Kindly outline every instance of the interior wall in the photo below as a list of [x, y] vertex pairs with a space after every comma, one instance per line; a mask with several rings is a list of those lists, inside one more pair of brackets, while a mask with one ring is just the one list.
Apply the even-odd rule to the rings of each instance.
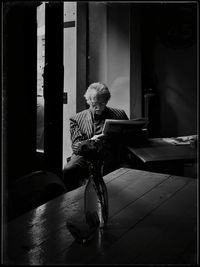
[[131, 5], [130, 8], [130, 63], [130, 115], [130, 119], [141, 118], [143, 115], [142, 104], [143, 100], [142, 83], [142, 63], [141, 34], [141, 30], [142, 14], [140, 5], [136, 4], [137, 5]]
[[88, 24], [88, 74], [87, 72], [88, 80], [88, 85], [95, 82], [103, 82], [107, 83], [107, 9], [105, 3], [89, 2], [88, 5], [88, 17], [89, 15]]
[[197, 133], [197, 85], [196, 46], [175, 51], [172, 49], [168, 49], [158, 42], [156, 46], [155, 61], [157, 77], [158, 77], [158, 87], [160, 94], [160, 113], [161, 121], [160, 125], [161, 127], [160, 131], [162, 136], [172, 136], [191, 135]]
[[124, 109], [129, 118], [130, 116], [130, 54], [130, 33], [129, 29], [130, 17], [130, 5], [128, 4], [115, 3], [108, 6], [107, 21], [107, 82], [109, 86], [111, 93], [111, 99], [109, 105], [113, 107], [118, 107]]
[[130, 91], [130, 58], [129, 35], [129, 4], [121, 4], [116, 3], [107, 5], [104, 3], [89, 3], [89, 59], [88, 82], [91, 83], [97, 81], [102, 81], [107, 84], [111, 92], [111, 99], [107, 105], [120, 108], [125, 110], [128, 116], [130, 116], [130, 105], [129, 101], [130, 97], [129, 93]]
[[[144, 22], [143, 29], [143, 58], [143, 71], [143, 84], [144, 88], [151, 87], [159, 99], [158, 105], [152, 108], [156, 110], [158, 122], [160, 124], [159, 131], [159, 136], [174, 136], [191, 135], [197, 133], [197, 103], [198, 99], [197, 94], [197, 44], [195, 43], [188, 44], [182, 43], [181, 34], [188, 34], [188, 28], [183, 29], [185, 23], [192, 20], [185, 20], [190, 17], [177, 13], [174, 5], [170, 6], [171, 22], [173, 18], [174, 20], [172, 25], [179, 25], [179, 29], [177, 33], [177, 39], [172, 43], [173, 39], [170, 40], [170, 36], [163, 40], [164, 29], [165, 25], [170, 22], [163, 15], [163, 5], [155, 6], [149, 5], [143, 13], [144, 16], [143, 21]], [[193, 14], [190, 19], [195, 20], [196, 7], [194, 5], [192, 9]], [[195, 31], [195, 24], [191, 24], [192, 31]], [[181, 25], [180, 22], [183, 15], [184, 20]], [[157, 24], [159, 20], [161, 24]], [[161, 16], [163, 20], [161, 23]]]

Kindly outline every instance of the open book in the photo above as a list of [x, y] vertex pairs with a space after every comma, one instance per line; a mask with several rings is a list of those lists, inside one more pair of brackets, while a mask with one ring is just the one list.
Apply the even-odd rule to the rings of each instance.
[[148, 124], [148, 120], [145, 118], [137, 118], [139, 119], [124, 120], [120, 120], [106, 119], [104, 125], [102, 133], [105, 135], [114, 134], [124, 134], [128, 133], [131, 134], [131, 133], [135, 134], [139, 132], [144, 128], [146, 128]]

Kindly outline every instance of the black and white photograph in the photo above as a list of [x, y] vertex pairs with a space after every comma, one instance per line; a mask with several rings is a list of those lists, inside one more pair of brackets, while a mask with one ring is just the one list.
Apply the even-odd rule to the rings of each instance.
[[2, 81], [1, 100], [1, 160], [2, 164], [1, 179], [1, 264], [10, 266], [19, 265], [127, 265], [134, 266], [141, 265], [194, 266], [199, 264], [199, 219], [198, 215], [199, 146], [199, 1], [2, 1], [1, 6]]

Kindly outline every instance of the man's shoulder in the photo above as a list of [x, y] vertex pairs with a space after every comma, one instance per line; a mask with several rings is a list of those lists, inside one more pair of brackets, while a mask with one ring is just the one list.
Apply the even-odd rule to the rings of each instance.
[[107, 107], [110, 113], [110, 114], [121, 115], [125, 115], [126, 114], [124, 110], [122, 109], [110, 107]]
[[88, 115], [89, 111], [88, 109], [81, 111], [71, 116], [70, 119], [84, 118], [84, 117]]
[[110, 107], [107, 107], [111, 118], [116, 119], [128, 119], [128, 118], [125, 111], [122, 109]]
[[109, 111], [114, 112], [126, 112], [122, 109], [116, 108], [111, 107], [107, 107]]

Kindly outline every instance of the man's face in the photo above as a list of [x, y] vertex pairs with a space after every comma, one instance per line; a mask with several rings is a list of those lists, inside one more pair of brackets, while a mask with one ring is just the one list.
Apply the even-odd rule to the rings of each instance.
[[106, 97], [95, 95], [93, 95], [90, 100], [90, 101], [89, 105], [91, 110], [93, 110], [94, 113], [100, 115], [101, 115], [104, 110], [106, 106], [108, 101], [104, 98]]

